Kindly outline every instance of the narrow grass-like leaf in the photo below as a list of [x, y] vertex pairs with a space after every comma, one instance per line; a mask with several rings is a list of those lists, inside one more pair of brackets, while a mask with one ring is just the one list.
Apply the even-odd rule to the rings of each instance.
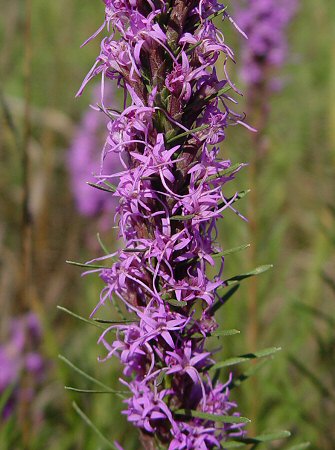
[[116, 299], [112, 294], [112, 302], [115, 309], [122, 320], [127, 320], [127, 319], [122, 310], [120, 306], [119, 307], [118, 299]]
[[[217, 207], [219, 209], [223, 207], [229, 203], [231, 205], [241, 199], [245, 196], [251, 191], [249, 190], [245, 190], [247, 191], [242, 191], [238, 193], [235, 197], [234, 201], [232, 201], [233, 197], [229, 198], [227, 198], [225, 203], [223, 202], [219, 203]], [[185, 220], [189, 220], [197, 216], [194, 214], [190, 214], [188, 215], [178, 215], [172, 216], [171, 215], [170, 220], [176, 221], [177, 220], [181, 221]]]
[[189, 46], [187, 50], [186, 49], [186, 54], [190, 54], [193, 50], [202, 44], [204, 43], [200, 40], [200, 41], [193, 45]]
[[112, 189], [116, 191], [117, 190], [117, 186], [116, 186], [110, 182], [106, 180], [104, 180], [103, 183]]
[[96, 318], [94, 318], [93, 321], [96, 322], [104, 324], [125, 324], [138, 322], [138, 320], [134, 319], [117, 320], [108, 320]]
[[263, 273], [272, 268], [273, 268], [273, 264], [267, 264], [269, 265], [264, 265], [260, 266], [253, 270], [243, 274], [239, 275], [237, 275], [226, 280], [225, 281], [225, 282], [227, 286], [238, 283], [239, 282], [250, 277], [258, 275]]
[[[229, 175], [233, 173], [238, 171], [238, 170], [247, 165], [244, 163], [237, 163], [232, 165], [226, 169], [220, 171], [216, 174], [209, 176], [206, 178], [206, 182], [209, 182], [215, 180], [224, 176]], [[202, 181], [200, 181], [196, 183], [198, 184]]]
[[57, 309], [58, 309], [70, 315], [83, 322], [94, 326], [101, 329], [105, 330], [106, 328], [93, 320], [87, 319], [71, 311], [64, 307], [57, 305]]
[[226, 250], [223, 251], [212, 255], [212, 258], [217, 258], [227, 256], [234, 253], [238, 252], [250, 247], [250, 244], [246, 244]]
[[181, 301], [174, 299], [167, 299], [166, 302], [173, 306], [178, 307], [182, 307], [187, 305], [187, 302], [183, 301]]
[[248, 443], [255, 443], [268, 442], [287, 438], [291, 436], [290, 432], [286, 430], [281, 430], [283, 431], [269, 432], [264, 432], [263, 434], [259, 435], [254, 438], [242, 438], [241, 441]]
[[101, 238], [99, 233], [97, 233], [97, 239], [100, 246], [106, 255], [110, 255], [111, 252], [110, 252], [104, 244]]
[[251, 423], [250, 419], [249, 419], [245, 417], [233, 416], [223, 415], [211, 414], [198, 411], [194, 410], [184, 409], [180, 409], [174, 412], [174, 414], [178, 416], [194, 417], [197, 418], [224, 423], [229, 423], [233, 424], [238, 423]]
[[257, 436], [253, 438], [236, 438], [232, 441], [222, 442], [222, 448], [224, 449], [237, 448], [245, 446], [251, 444], [256, 444], [278, 440], [283, 439], [290, 437], [291, 433], [288, 431], [280, 431], [276, 432], [267, 432]]
[[222, 208], [229, 203], [230, 206], [243, 198], [248, 194], [250, 193], [250, 189], [247, 190], [238, 192], [237, 195], [232, 196], [232, 197], [224, 199], [227, 201], [223, 202], [220, 202], [218, 205], [218, 209]]
[[232, 336], [238, 334], [240, 334], [240, 331], [236, 329], [228, 329], [226, 330], [219, 330], [215, 331], [210, 334], [210, 337], [219, 336]]
[[231, 90], [231, 86], [230, 85], [226, 85], [226, 86], [215, 93], [205, 98], [204, 103], [206, 103], [224, 94], [230, 90]]
[[239, 288], [241, 284], [237, 284], [231, 288], [227, 293], [221, 296], [221, 299], [216, 302], [210, 309], [210, 314], [213, 315], [233, 296]]
[[195, 215], [193, 214], [189, 215], [178, 215], [172, 216], [171, 215], [170, 220], [177, 221], [189, 220], [195, 217]]
[[[235, 329], [226, 329], [228, 330], [223, 330], [213, 331], [211, 334], [207, 335], [207, 338], [213, 337], [232, 336], [240, 333], [240, 331]], [[203, 338], [204, 336], [200, 333], [194, 333], [192, 336], [192, 338]]]
[[105, 266], [82, 263], [74, 261], [66, 260], [66, 263], [72, 265], [85, 268], [88, 269], [102, 269], [106, 268]]
[[305, 442], [303, 443], [302, 443], [292, 446], [286, 449], [289, 450], [303, 450], [310, 447], [310, 442]]
[[246, 381], [252, 376], [258, 372], [264, 365], [268, 363], [269, 360], [263, 360], [253, 365], [247, 370], [237, 377], [234, 377], [229, 385], [229, 389], [232, 389], [239, 386], [245, 381]]
[[226, 11], [228, 7], [227, 6], [213, 13], [205, 19], [209, 21], [220, 15], [224, 14]]
[[99, 190], [111, 193], [115, 193], [116, 191], [116, 187], [112, 185], [109, 186], [109, 188], [107, 188], [99, 184], [94, 183], [90, 182], [86, 182], [86, 184]]
[[118, 450], [116, 446], [105, 437], [101, 432], [93, 423], [88, 417], [79, 407], [76, 402], [73, 402], [72, 405], [75, 410], [77, 413], [84, 421], [100, 438], [108, 447], [114, 450]]
[[271, 356], [281, 350], [281, 348], [274, 347], [270, 347], [253, 353], [242, 355], [237, 357], [233, 357], [221, 362], [219, 362], [210, 367], [210, 370], [215, 370], [236, 365], [255, 359], [267, 357]]
[[65, 357], [62, 355], [58, 355], [59, 359], [60, 359], [75, 371], [82, 376], [88, 380], [94, 383], [99, 386], [104, 390], [108, 391], [111, 393], [115, 393], [115, 391], [105, 384], [88, 374], [79, 368]]
[[226, 449], [241, 448], [246, 446], [248, 444], [241, 442], [234, 441], [231, 441], [227, 442], [221, 443], [221, 448], [225, 450]]
[[121, 398], [125, 398], [128, 394], [129, 396], [129, 392], [125, 391], [109, 390], [98, 390], [82, 389], [69, 386], [64, 386], [65, 390], [67, 390], [79, 393], [100, 394], [115, 394], [121, 397]]
[[208, 125], [203, 125], [201, 126], [179, 134], [178, 135], [168, 139], [166, 143], [170, 144], [178, 140], [178, 139], [200, 131], [210, 128], [210, 126]]

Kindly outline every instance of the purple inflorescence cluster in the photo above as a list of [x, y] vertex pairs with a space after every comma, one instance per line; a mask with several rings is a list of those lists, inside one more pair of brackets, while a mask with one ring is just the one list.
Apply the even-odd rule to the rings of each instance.
[[258, 84], [264, 82], [271, 68], [282, 66], [286, 59], [287, 55], [287, 43], [286, 30], [296, 11], [297, 7], [297, 0], [241, 0], [237, 2], [236, 13], [236, 20], [248, 37], [248, 40], [243, 39], [242, 52], [242, 68], [241, 73], [244, 80], [248, 85]]
[[26, 371], [33, 376], [35, 380], [41, 379], [43, 375], [44, 362], [42, 356], [36, 351], [36, 347], [40, 344], [41, 336], [41, 330], [39, 322], [37, 318], [32, 312], [28, 314], [11, 320], [8, 338], [4, 344], [0, 346], [0, 396], [7, 388], [12, 390], [7, 403], [3, 411], [3, 416], [6, 417], [11, 413], [18, 399], [21, 395], [30, 396], [33, 394], [28, 392], [22, 393], [19, 384], [21, 375]]
[[[104, 170], [107, 174], [120, 168], [119, 157], [111, 152], [102, 165], [101, 156], [101, 151], [104, 142], [108, 120], [105, 114], [97, 109], [97, 107], [91, 107], [85, 112], [81, 121], [76, 130], [67, 158], [67, 164], [70, 175], [71, 186], [76, 206], [79, 213], [84, 216], [91, 217], [99, 215], [107, 216], [115, 211], [116, 201], [108, 193], [101, 190], [95, 189], [88, 185], [87, 182], [96, 183], [97, 181], [96, 176], [100, 174]], [[99, 103], [100, 99], [100, 89], [98, 87], [93, 90], [92, 100], [95, 105]], [[115, 103], [115, 99], [109, 94], [110, 101]]]
[[[111, 152], [119, 156], [123, 170], [99, 177], [101, 185], [109, 187], [119, 201], [116, 209], [120, 235], [124, 242], [124, 248], [99, 260], [112, 260], [111, 266], [97, 270], [105, 284], [99, 302], [92, 315], [110, 299], [128, 312], [128, 320], [110, 325], [99, 339], [107, 351], [104, 361], [116, 355], [123, 364], [126, 380], [121, 380], [128, 388], [130, 393], [124, 413], [147, 439], [153, 437], [173, 450], [218, 448], [228, 437], [244, 435], [243, 426], [238, 420], [216, 421], [217, 416], [233, 415], [237, 419], [240, 414], [232, 411], [237, 405], [229, 399], [230, 378], [226, 384], [211, 381], [210, 370], [214, 363], [211, 352], [206, 349], [206, 338], [214, 333], [218, 325], [214, 316], [226, 284], [222, 279], [224, 260], [217, 242], [217, 220], [229, 209], [239, 214], [233, 206], [239, 194], [227, 198], [222, 189], [242, 166], [220, 158], [218, 144], [225, 139], [225, 128], [243, 121], [242, 117], [231, 110], [228, 91], [236, 89], [226, 74], [225, 79], [219, 79], [214, 65], [220, 58], [226, 73], [226, 63], [234, 54], [212, 21], [215, 15], [232, 22], [223, 5], [214, 0], [187, 1], [139, 0], [105, 0], [105, 21], [99, 32], [106, 26], [110, 34], [102, 40], [100, 54], [79, 91], [79, 95], [89, 80], [98, 74], [102, 74], [102, 90], [108, 92], [110, 79], [124, 90], [124, 109], [120, 112], [110, 109], [104, 100], [102, 107], [109, 118], [107, 143], [103, 159]], [[215, 260], [219, 262], [216, 277], [209, 277], [207, 267], [216, 268]], [[189, 410], [208, 415], [204, 418], [188, 414]]]

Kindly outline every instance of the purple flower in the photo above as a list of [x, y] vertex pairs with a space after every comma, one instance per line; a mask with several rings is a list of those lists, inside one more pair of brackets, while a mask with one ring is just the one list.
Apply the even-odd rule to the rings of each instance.
[[[231, 163], [220, 159], [217, 144], [225, 140], [225, 131], [228, 126], [243, 123], [243, 117], [231, 109], [235, 101], [227, 94], [228, 90], [238, 92], [226, 73], [226, 61], [233, 58], [233, 53], [211, 20], [213, 12], [221, 13], [222, 18], [232, 21], [221, 4], [214, 0], [204, 0], [192, 2], [175, 2], [168, 10], [165, 2], [108, 0], [106, 4], [105, 20], [99, 32], [106, 26], [109, 35], [102, 40], [100, 54], [80, 89], [79, 94], [90, 79], [100, 74], [102, 78], [102, 108], [110, 118], [103, 161], [112, 156], [120, 160], [120, 169], [105, 167], [98, 179], [115, 183], [115, 193], [110, 196], [119, 200], [116, 210], [116, 220], [124, 247], [113, 254], [97, 259], [106, 261], [113, 258], [109, 266], [98, 271], [105, 285], [92, 315], [108, 301], [119, 304], [121, 309], [127, 313], [128, 321], [112, 324], [99, 337], [105, 353], [99, 360], [107, 360], [115, 356], [122, 362], [124, 379], [120, 381], [130, 389], [123, 414], [143, 433], [172, 449], [213, 449], [232, 436], [245, 434], [241, 424], [218, 423], [214, 420], [179, 415], [176, 410], [187, 408], [215, 415], [227, 415], [236, 406], [229, 398], [229, 388], [219, 383], [212, 385], [208, 369], [214, 364], [213, 355], [206, 347], [206, 338], [218, 325], [211, 311], [225, 285], [222, 276], [225, 258], [219, 258], [215, 276], [210, 277], [207, 268], [215, 268], [214, 256], [222, 250], [216, 241], [218, 220], [229, 209], [238, 212], [233, 205], [238, 194], [229, 198], [223, 191], [225, 184], [234, 178], [240, 167], [225, 174]], [[122, 112], [115, 111], [107, 105], [112, 82], [124, 89], [124, 107]], [[225, 78], [218, 78], [214, 65], [221, 55], [224, 59]]]
[[172, 414], [164, 399], [173, 393], [173, 391], [168, 389], [163, 389], [158, 394], [157, 390], [152, 391], [146, 384], [133, 382], [128, 384], [124, 382], [123, 383], [128, 386], [133, 395], [133, 396], [125, 401], [129, 408], [122, 413], [127, 415], [129, 421], [134, 423], [137, 427], [141, 428], [150, 433], [154, 433], [161, 422], [168, 421], [170, 427], [178, 433], [178, 428], [176, 423], [173, 418]]
[[[76, 131], [68, 156], [68, 168], [71, 178], [71, 184], [76, 206], [80, 214], [87, 216], [95, 216], [103, 213], [105, 215], [110, 214], [115, 210], [116, 202], [108, 193], [88, 185], [87, 182], [98, 183], [96, 176], [113, 171], [117, 172], [121, 166], [118, 158], [111, 152], [102, 162], [102, 153], [105, 135], [105, 130], [109, 119], [103, 112], [90, 108], [85, 114]], [[96, 88], [94, 91], [94, 103], [98, 103], [100, 89]]]
[[296, 11], [297, 7], [297, 0], [240, 0], [237, 5], [236, 10], [236, 20], [246, 34], [248, 39], [243, 41], [242, 52], [242, 68], [241, 72], [243, 80], [249, 85], [259, 84], [264, 82], [272, 69], [281, 67], [284, 63], [287, 57], [287, 43], [286, 30]]
[[23, 388], [19, 384], [21, 376], [26, 372], [30, 374], [38, 381], [42, 379], [45, 365], [42, 356], [36, 350], [40, 344], [42, 331], [38, 319], [32, 312], [25, 315], [11, 320], [7, 339], [0, 347], [0, 395], [10, 386], [13, 390], [4, 411], [4, 416], [7, 417], [12, 411], [23, 392]]

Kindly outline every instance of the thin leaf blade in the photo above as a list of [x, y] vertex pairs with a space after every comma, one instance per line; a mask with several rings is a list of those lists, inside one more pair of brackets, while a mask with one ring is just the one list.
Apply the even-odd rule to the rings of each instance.
[[249, 423], [252, 421], [245, 417], [237, 416], [221, 415], [206, 413], [194, 410], [184, 409], [179, 409], [173, 413], [178, 416], [183, 416], [202, 419], [210, 421], [214, 421], [218, 422], [234, 424], [243, 423]]
[[228, 359], [221, 362], [219, 362], [210, 367], [210, 370], [216, 370], [231, 366], [240, 364], [255, 359], [267, 357], [274, 355], [276, 353], [282, 349], [279, 347], [271, 347], [256, 352], [235, 357], [229, 358]]

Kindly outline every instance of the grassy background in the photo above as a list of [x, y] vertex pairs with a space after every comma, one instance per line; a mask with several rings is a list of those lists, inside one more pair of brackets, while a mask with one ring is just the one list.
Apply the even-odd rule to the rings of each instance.
[[[256, 412], [254, 431], [287, 428], [294, 434], [289, 443], [278, 442], [270, 448], [287, 448], [297, 442], [310, 441], [313, 449], [335, 449], [334, 406], [334, 289], [335, 261], [334, 213], [335, 113], [335, 90], [334, 3], [330, 0], [303, 0], [290, 32], [290, 57], [281, 74], [287, 81], [283, 90], [272, 97], [266, 134], [268, 153], [261, 162], [256, 184], [250, 187], [248, 169], [240, 173], [236, 183], [239, 189], [256, 188], [258, 198], [256, 259], [258, 264], [274, 263], [274, 269], [258, 278], [258, 348], [279, 345], [284, 349], [251, 380], [233, 394], [244, 416]], [[123, 405], [117, 398], [103, 395], [84, 395], [65, 392], [63, 385], [92, 388], [91, 384], [57, 359], [59, 352], [97, 378], [112, 386], [118, 386], [118, 364], [97, 364], [96, 359], [100, 350], [96, 343], [99, 333], [56, 309], [56, 304], [60, 304], [87, 317], [97, 300], [101, 284], [94, 276], [80, 279], [80, 270], [66, 265], [65, 259], [86, 260], [98, 255], [100, 251], [87, 245], [87, 235], [100, 231], [98, 221], [81, 218], [74, 209], [65, 162], [75, 127], [91, 99], [89, 91], [75, 101], [74, 95], [99, 51], [98, 39], [80, 51], [79, 46], [101, 23], [103, 8], [99, 2], [32, 0], [32, 75], [31, 94], [32, 124], [30, 144], [31, 160], [31, 205], [33, 213], [33, 264], [31, 308], [39, 315], [44, 327], [43, 352], [48, 361], [48, 373], [31, 406], [34, 425], [25, 437], [17, 415], [0, 427], [2, 449], [105, 449], [104, 443], [87, 427], [73, 410], [71, 403], [75, 399], [109, 439], [117, 439], [128, 449], [138, 449], [138, 436], [119, 413]], [[21, 276], [22, 144], [24, 121], [24, 102], [25, 2], [0, 0], [2, 15], [0, 33], [1, 130], [0, 203], [0, 249], [2, 257], [0, 281], [1, 311], [1, 329], [5, 330], [9, 317], [28, 309], [19, 291]], [[224, 357], [248, 352], [248, 290], [250, 286], [248, 280], [222, 311], [222, 323], [225, 328], [239, 328], [241, 335], [224, 340]], [[223, 155], [235, 162], [251, 160], [253, 150], [248, 133], [242, 128], [232, 128], [222, 148]], [[227, 248], [255, 241], [247, 225], [231, 214], [227, 214], [220, 224], [222, 244]], [[252, 269], [249, 252], [229, 256], [226, 261], [226, 277]], [[230, 29], [227, 40], [235, 46], [238, 60], [238, 38]], [[104, 232], [103, 239], [112, 246], [115, 236]], [[248, 212], [248, 195], [240, 204], [241, 211]]]

